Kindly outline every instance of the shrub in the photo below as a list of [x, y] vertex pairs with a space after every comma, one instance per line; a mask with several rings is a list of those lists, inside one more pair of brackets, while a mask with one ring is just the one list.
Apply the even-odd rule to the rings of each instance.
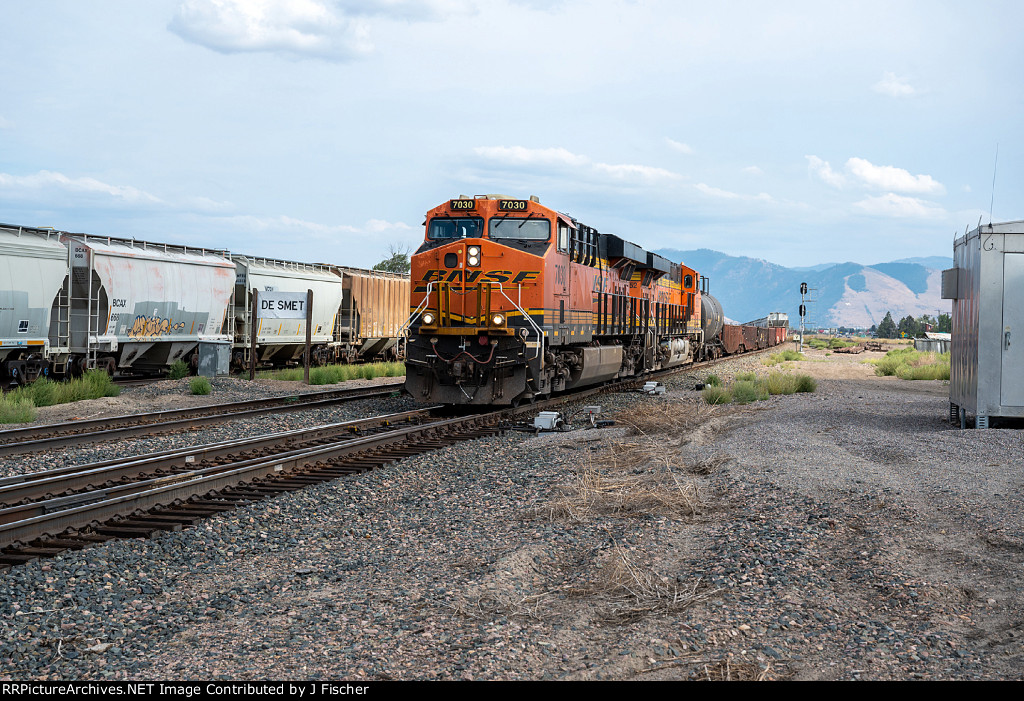
[[39, 407], [50, 406], [58, 403], [60, 389], [60, 385], [47, 378], [42, 378], [34, 383], [18, 390], [16, 393], [31, 400], [34, 406]]
[[705, 384], [708, 386], [717, 387], [721, 387], [723, 384], [722, 380], [715, 374], [709, 374], [705, 380]]
[[176, 380], [184, 378], [188, 375], [188, 366], [183, 360], [176, 360], [171, 365], [169, 369], [169, 379]]
[[29, 422], [35, 419], [36, 413], [36, 408], [30, 398], [23, 396], [16, 396], [6, 395], [0, 397], [0, 424], [19, 423]]
[[766, 385], [770, 395], [789, 395], [796, 392], [796, 379], [793, 375], [778, 373], [771, 373], [766, 380]]
[[732, 401], [732, 396], [729, 390], [719, 385], [714, 385], [709, 382], [702, 392], [702, 396], [705, 402], [712, 405], [727, 404]]
[[740, 382], [756, 382], [758, 376], [753, 372], [740, 372], [735, 375], [735, 381]]
[[205, 376], [199, 376], [191, 379], [189, 385], [191, 394], [196, 395], [207, 395], [211, 393], [212, 389], [210, 382]]
[[815, 392], [817, 388], [817, 382], [809, 375], [802, 374], [795, 377], [795, 392]]
[[936, 379], [949, 380], [950, 355], [916, 351], [911, 348], [907, 347], [889, 351], [886, 356], [874, 362], [875, 366], [875, 374], [881, 376], [896, 376], [902, 379], [911, 380], [932, 380]]
[[755, 401], [764, 400], [768, 399], [769, 395], [767, 388], [763, 385], [753, 381], [738, 381], [732, 387], [732, 397], [734, 402], [740, 404], [746, 404]]
[[778, 353], [770, 354], [769, 359], [763, 363], [770, 366], [780, 364], [784, 362], [795, 361], [802, 361], [806, 360], [806, 356], [799, 352], [794, 350], [786, 350]]
[[[395, 377], [405, 375], [404, 363], [399, 362], [383, 362], [356, 365], [340, 364], [310, 368], [310, 385], [321, 385], [332, 384], [358, 378], [369, 379], [379, 376]], [[304, 368], [289, 368], [280, 370], [262, 371], [257, 374], [257, 378], [290, 381], [303, 381]]]

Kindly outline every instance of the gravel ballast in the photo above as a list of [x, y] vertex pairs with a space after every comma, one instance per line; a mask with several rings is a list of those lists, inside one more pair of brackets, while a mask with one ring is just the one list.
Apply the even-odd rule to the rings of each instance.
[[[795, 370], [818, 375], [818, 391], [739, 406], [707, 407], [692, 388], [707, 372], [679, 374], [660, 398], [622, 393], [590, 398], [617, 427], [538, 436], [518, 431], [454, 446], [368, 474], [339, 480], [225, 513], [184, 531], [107, 544], [0, 572], [0, 678], [7, 679], [913, 679], [1019, 679], [1024, 673], [1022, 453], [1024, 434], [1015, 430], [961, 431], [946, 424], [948, 384], [871, 377], [854, 366], [860, 359], [809, 355]], [[408, 408], [408, 397], [348, 404], [330, 416], [283, 415], [272, 420], [301, 426]], [[741, 371], [768, 372], [757, 357], [727, 361], [713, 370], [724, 378]], [[659, 409], [681, 419], [661, 433], [641, 421]], [[46, 462], [97, 460], [100, 449], [86, 446], [70, 456], [45, 456]], [[843, 362], [853, 368], [846, 378], [834, 371]]]

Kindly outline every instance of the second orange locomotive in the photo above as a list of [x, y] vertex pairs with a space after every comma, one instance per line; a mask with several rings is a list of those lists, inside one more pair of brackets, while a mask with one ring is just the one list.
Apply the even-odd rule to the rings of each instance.
[[[425, 241], [412, 258], [412, 313], [408, 338], [406, 388], [418, 401], [444, 404], [507, 405], [565, 390], [682, 364], [707, 352], [704, 340], [708, 323], [721, 325], [721, 307], [702, 290], [698, 272], [647, 251], [615, 235], [603, 234], [571, 217], [541, 205], [535, 197], [519, 199], [490, 195], [450, 200], [427, 212]], [[706, 317], [702, 328], [702, 295]]]

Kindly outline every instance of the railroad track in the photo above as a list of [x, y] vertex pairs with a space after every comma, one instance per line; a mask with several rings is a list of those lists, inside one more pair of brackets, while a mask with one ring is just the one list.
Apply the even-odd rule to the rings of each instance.
[[121, 460], [108, 461], [0, 479], [0, 569], [116, 538], [148, 536], [162, 530], [179, 530], [202, 519], [250, 503], [346, 475], [356, 474], [456, 443], [499, 433], [517, 416], [579, 400], [601, 392], [624, 390], [646, 381], [715, 364], [713, 360], [537, 402], [528, 406], [453, 418], [441, 418], [431, 414], [435, 407], [207, 445], [173, 450]]
[[150, 435], [186, 429], [269, 413], [314, 409], [342, 402], [387, 396], [402, 389], [402, 382], [394, 382], [370, 387], [335, 390], [240, 402], [209, 405], [184, 409], [127, 415], [0, 431], [0, 456], [49, 450], [69, 445], [79, 445], [92, 442], [121, 439], [139, 435]]

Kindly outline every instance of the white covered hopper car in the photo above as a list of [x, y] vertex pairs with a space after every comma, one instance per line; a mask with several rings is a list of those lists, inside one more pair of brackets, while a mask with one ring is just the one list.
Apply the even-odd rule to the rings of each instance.
[[[95, 367], [109, 372], [150, 373], [163, 371], [179, 359], [196, 367], [199, 343], [221, 343], [233, 346], [232, 361], [236, 368], [248, 366], [252, 338], [251, 317], [252, 291], [297, 292], [313, 291], [312, 360], [314, 364], [400, 357], [403, 345], [399, 334], [409, 308], [409, 277], [397, 274], [228, 254], [223, 251], [0, 224], [0, 380], [5, 386], [28, 383], [43, 375], [76, 376]], [[262, 367], [300, 362], [305, 348], [305, 319], [263, 320], [256, 329], [256, 360]]]
[[41, 375], [76, 376], [91, 368], [137, 372], [160, 371], [178, 359], [190, 361], [200, 341], [231, 341], [223, 327], [234, 281], [234, 266], [223, 252], [115, 238], [0, 225], [0, 379], [6, 384], [31, 382]]
[[60, 239], [60, 234], [51, 230], [0, 225], [0, 378], [7, 384], [12, 382], [22, 384], [33, 381], [41, 375], [49, 373], [51, 315], [67, 276], [68, 266], [68, 251]]
[[[232, 313], [234, 332], [233, 365], [238, 369], [248, 367], [252, 344], [251, 312], [253, 292], [313, 292], [311, 347], [313, 365], [384, 358], [397, 359], [403, 350], [399, 331], [408, 313], [410, 294], [409, 277], [400, 274], [236, 255], [231, 255], [236, 267], [236, 283]], [[279, 365], [300, 362], [304, 353], [306, 332], [304, 319], [265, 319], [256, 323], [256, 361], [259, 366]]]

